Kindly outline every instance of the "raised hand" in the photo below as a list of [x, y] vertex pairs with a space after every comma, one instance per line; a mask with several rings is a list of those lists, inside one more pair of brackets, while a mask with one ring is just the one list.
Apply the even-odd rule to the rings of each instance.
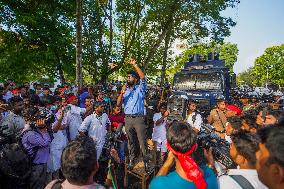
[[134, 65], [138, 64], [137, 63], [135, 59], [131, 58], [130, 57], [129, 64]]

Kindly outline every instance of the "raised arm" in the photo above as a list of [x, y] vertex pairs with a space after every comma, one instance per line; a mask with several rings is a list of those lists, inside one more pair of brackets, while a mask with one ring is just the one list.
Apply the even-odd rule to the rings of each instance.
[[138, 74], [141, 80], [144, 80], [145, 79], [145, 75], [141, 69], [139, 67], [135, 59], [130, 59], [130, 60], [129, 64], [134, 65], [132, 66], [136, 69], [135, 70]]

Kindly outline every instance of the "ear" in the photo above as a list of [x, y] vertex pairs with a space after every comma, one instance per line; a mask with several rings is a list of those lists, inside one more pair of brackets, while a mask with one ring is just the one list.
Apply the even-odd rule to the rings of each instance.
[[274, 182], [276, 182], [278, 184], [283, 184], [284, 182], [284, 168], [277, 164], [272, 164], [270, 168], [272, 171], [271, 170], [272, 175], [271, 175], [273, 179], [274, 177]]
[[235, 159], [237, 164], [241, 166], [244, 165], [246, 165], [247, 161], [246, 160], [242, 155], [238, 154], [237, 155], [236, 159]]

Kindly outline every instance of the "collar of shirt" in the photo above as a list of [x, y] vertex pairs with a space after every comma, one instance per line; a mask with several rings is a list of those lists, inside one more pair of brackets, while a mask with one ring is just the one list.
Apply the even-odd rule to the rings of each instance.
[[257, 172], [256, 169], [229, 169], [227, 173], [229, 175], [241, 175], [246, 176], [244, 175], [253, 176], [257, 176]]
[[69, 182], [68, 182], [67, 178], [62, 184], [62, 188], [65, 189], [93, 189], [97, 188], [101, 189], [104, 188], [96, 183], [94, 183], [90, 185], [81, 185], [83, 186], [74, 185]]

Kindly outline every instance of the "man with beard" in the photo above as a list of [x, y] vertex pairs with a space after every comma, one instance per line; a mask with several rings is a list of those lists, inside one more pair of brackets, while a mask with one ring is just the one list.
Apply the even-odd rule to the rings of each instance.
[[149, 157], [146, 156], [147, 152], [146, 153], [147, 148], [146, 141], [146, 126], [144, 123], [144, 103], [146, 88], [146, 82], [145, 75], [139, 67], [134, 59], [131, 59], [129, 63], [136, 69], [128, 73], [127, 86], [123, 86], [120, 94], [117, 100], [117, 106], [120, 107], [122, 103], [124, 104], [125, 122], [125, 127], [128, 139], [129, 157], [129, 169], [133, 169], [134, 165], [135, 152], [137, 148], [135, 138], [136, 133], [144, 160], [145, 170], [148, 171], [149, 165]]
[[7, 131], [8, 132], [14, 135], [15, 137], [19, 135], [24, 128], [26, 123], [23, 117], [22, 116], [22, 112], [24, 108], [24, 105], [23, 100], [21, 97], [17, 96], [18, 97], [12, 97], [10, 100], [10, 105], [12, 109], [13, 110], [9, 111], [7, 116], [3, 119], [1, 127], [6, 126], [8, 126]]

